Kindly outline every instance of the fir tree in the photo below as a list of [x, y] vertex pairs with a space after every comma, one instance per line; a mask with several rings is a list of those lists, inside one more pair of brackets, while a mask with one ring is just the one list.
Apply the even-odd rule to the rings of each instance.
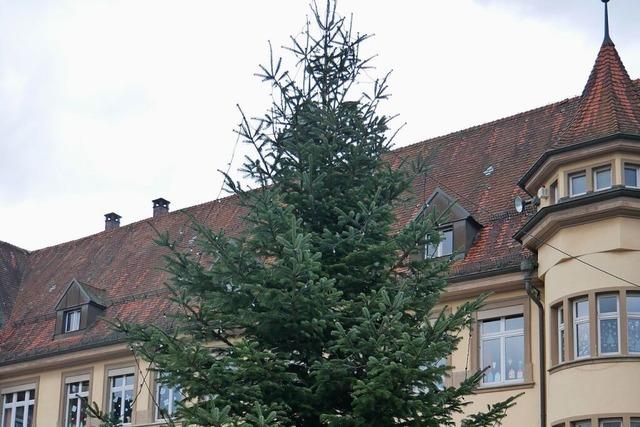
[[[377, 114], [379, 104], [387, 98], [387, 77], [361, 85], [363, 73], [368, 74], [370, 59], [361, 57], [360, 47], [369, 37], [353, 31], [351, 22], [337, 15], [334, 2], [329, 1], [322, 11], [312, 4], [312, 17], [301, 37], [292, 38], [288, 50], [298, 71], [288, 71], [274, 55], [259, 75], [273, 90], [275, 103], [263, 117], [251, 121], [242, 114], [241, 137], [255, 149], [255, 156], [247, 159], [241, 171], [256, 184], [253, 191], [226, 177], [227, 186], [243, 207], [245, 229], [238, 238], [196, 223], [198, 254], [185, 250], [166, 234], [157, 240], [171, 252], [166, 261], [172, 280], [167, 284], [175, 301], [174, 328], [116, 323], [115, 327], [125, 334], [135, 353], [164, 373], [161, 382], [180, 386], [185, 399], [178, 409], [178, 418], [190, 425], [215, 426], [449, 426], [480, 382], [482, 372], [474, 373], [456, 387], [441, 387], [441, 380], [452, 368], [439, 363], [454, 351], [483, 299], [466, 303], [450, 314], [435, 309], [446, 282], [451, 259], [423, 260], [424, 246], [439, 242], [437, 226], [445, 213], [432, 212], [399, 227], [394, 212], [411, 198], [412, 180], [425, 169], [421, 162], [391, 166], [389, 117]], [[464, 426], [494, 426], [514, 403], [512, 397], [464, 420]]]

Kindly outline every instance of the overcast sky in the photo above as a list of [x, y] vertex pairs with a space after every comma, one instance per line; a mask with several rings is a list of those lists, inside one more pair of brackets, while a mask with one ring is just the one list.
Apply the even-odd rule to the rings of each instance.
[[[279, 47], [302, 29], [308, 10], [307, 0], [166, 1], [110, 0], [56, 1], [0, 0], [0, 239], [31, 250], [78, 238], [104, 229], [104, 213], [114, 211], [123, 216], [123, 225], [150, 216], [152, 199], [161, 196], [170, 200], [174, 210], [216, 198], [222, 181], [217, 169], [226, 169], [236, 138], [233, 132], [239, 119], [236, 103], [250, 114], [260, 115], [270, 102], [269, 89], [253, 76], [258, 64], [267, 61], [267, 40]], [[377, 54], [378, 75], [393, 68], [390, 86], [393, 95], [383, 112], [400, 114], [397, 124], [407, 123], [397, 140], [397, 145], [408, 144], [513, 114], [579, 94], [585, 84], [602, 39], [602, 3], [598, 0], [475, 0], [435, 1], [341, 0], [338, 7], [343, 15], [353, 13], [356, 30], [375, 34], [367, 49]], [[611, 0], [612, 37], [633, 79], [640, 77], [640, 2], [636, 0]], [[231, 168], [236, 170], [242, 158], [242, 146]]]

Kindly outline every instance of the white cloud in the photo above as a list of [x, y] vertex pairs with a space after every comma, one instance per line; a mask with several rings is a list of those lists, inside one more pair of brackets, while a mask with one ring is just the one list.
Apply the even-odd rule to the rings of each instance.
[[[269, 103], [269, 89], [253, 76], [258, 64], [267, 61], [267, 39], [277, 47], [288, 42], [288, 35], [300, 32], [308, 11], [307, 2], [298, 0], [217, 2], [213, 1], [64, 1], [50, 3], [0, 0], [0, 239], [32, 249], [101, 231], [104, 212], [117, 211], [126, 223], [150, 216], [152, 197], [165, 196], [176, 209], [214, 198], [222, 183], [217, 169], [226, 169], [236, 137], [233, 131], [240, 118], [236, 102], [252, 115], [260, 115]], [[578, 94], [585, 83], [601, 39], [601, 5], [581, 6], [579, 18], [591, 24], [566, 25], [579, 17], [565, 3], [558, 13], [563, 19], [551, 19], [556, 1], [534, 11], [497, 0], [443, 2], [344, 0], [338, 6], [345, 14], [353, 12], [357, 30], [377, 35], [369, 43], [370, 53], [377, 53], [378, 71], [394, 70], [390, 83], [393, 96], [383, 111], [402, 114], [397, 123], [409, 123], [396, 142], [406, 144], [515, 113]], [[630, 0], [612, 3], [612, 17], [623, 16], [613, 35], [632, 77], [640, 73], [639, 43], [623, 36], [637, 30], [628, 16], [636, 16], [640, 9]], [[233, 168], [237, 168], [246, 149], [242, 146]], [[59, 216], [52, 227], [49, 214]]]

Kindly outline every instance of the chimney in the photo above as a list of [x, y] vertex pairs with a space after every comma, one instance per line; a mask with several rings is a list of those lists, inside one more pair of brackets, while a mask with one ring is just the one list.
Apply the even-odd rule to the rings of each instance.
[[169, 206], [170, 202], [167, 200], [163, 198], [158, 198], [154, 200], [152, 200], [153, 206], [153, 217], [155, 217], [160, 216], [169, 212]]
[[105, 215], [105, 229], [106, 231], [115, 229], [119, 228], [121, 216], [113, 212], [106, 214]]

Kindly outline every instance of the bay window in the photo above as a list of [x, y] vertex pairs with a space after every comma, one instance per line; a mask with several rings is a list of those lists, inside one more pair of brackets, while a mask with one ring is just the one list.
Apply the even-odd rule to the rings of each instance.
[[521, 314], [513, 316], [482, 320], [480, 324], [480, 358], [481, 368], [487, 368], [482, 381], [484, 385], [498, 385], [524, 381], [525, 364], [524, 325], [524, 316]]
[[639, 167], [635, 165], [625, 164], [624, 171], [624, 182], [625, 186], [630, 187], [635, 187], [635, 188], [639, 187], [640, 177], [639, 175], [640, 169]]
[[589, 302], [587, 298], [573, 301], [573, 324], [574, 346], [574, 354], [576, 358], [582, 358], [590, 356], [590, 336], [589, 313]]
[[564, 313], [564, 309], [562, 306], [557, 309], [558, 323], [558, 361], [561, 363], [565, 361], [565, 326]]
[[640, 294], [629, 293], [626, 298], [627, 312], [627, 328], [628, 350], [629, 353], [640, 353]]
[[593, 178], [594, 190], [597, 191], [606, 189], [611, 188], [612, 184], [611, 167], [607, 166], [599, 169], [594, 169], [593, 174]]
[[585, 194], [587, 190], [586, 173], [583, 171], [569, 175], [569, 192], [571, 197], [577, 196]]
[[2, 409], [2, 427], [31, 427], [34, 423], [35, 389], [35, 384], [31, 385], [11, 388], [2, 391], [2, 400], [3, 404]]
[[598, 302], [598, 345], [600, 354], [614, 354], [619, 353], [619, 318], [618, 295], [600, 295], [597, 300]]

